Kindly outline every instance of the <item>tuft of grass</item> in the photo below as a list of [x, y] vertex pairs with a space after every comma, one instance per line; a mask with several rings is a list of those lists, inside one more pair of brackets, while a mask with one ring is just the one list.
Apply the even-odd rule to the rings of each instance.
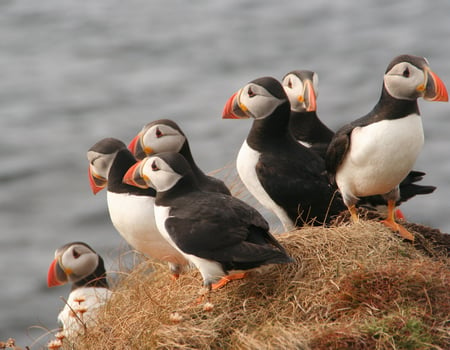
[[[269, 266], [251, 273], [246, 279], [232, 282], [222, 289], [210, 293], [209, 297], [200, 301], [201, 277], [195, 269], [189, 270], [176, 281], [170, 281], [167, 266], [151, 261], [141, 261], [130, 271], [121, 273], [115, 283], [113, 296], [99, 314], [98, 325], [72, 341], [64, 339], [64, 349], [330, 349], [443, 349], [449, 347], [450, 283], [449, 258], [441, 254], [427, 254], [402, 241], [380, 223], [373, 221], [362, 221], [357, 224], [344, 224], [332, 228], [308, 227], [278, 236], [280, 242], [295, 260], [293, 264]], [[203, 308], [208, 301], [208, 307], [209, 312]]]

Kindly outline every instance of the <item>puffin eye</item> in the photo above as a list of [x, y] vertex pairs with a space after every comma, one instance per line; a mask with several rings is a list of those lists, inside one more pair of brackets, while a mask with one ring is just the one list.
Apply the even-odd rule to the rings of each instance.
[[256, 95], [253, 91], [251, 87], [249, 87], [248, 90], [248, 95], [250, 98], [255, 96]]
[[293, 84], [292, 85], [292, 81], [293, 80], [289, 79], [287, 87], [288, 86], [290, 88], [292, 88]]
[[74, 248], [72, 252], [73, 258], [78, 259], [81, 255], [82, 254], [78, 253]]
[[407, 79], [410, 75], [410, 73], [409, 68], [405, 68], [402, 74], [404, 78], [405, 76]]
[[152, 171], [157, 171], [161, 169], [157, 166], [156, 161], [153, 161], [151, 167]]
[[158, 127], [156, 130], [156, 137], [159, 138], [163, 136], [163, 134]]

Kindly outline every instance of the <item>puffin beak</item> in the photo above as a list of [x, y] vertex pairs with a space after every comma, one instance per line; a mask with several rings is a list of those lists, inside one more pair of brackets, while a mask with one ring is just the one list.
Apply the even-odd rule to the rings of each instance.
[[224, 108], [222, 115], [222, 119], [246, 119], [251, 117], [246, 113], [247, 109], [244, 105], [239, 103], [239, 99], [240, 89], [239, 91], [232, 95], [227, 102]]
[[448, 101], [448, 93], [445, 85], [441, 79], [430, 69], [427, 66], [425, 69], [426, 79], [426, 83], [425, 87], [419, 86], [425, 89], [424, 99], [431, 101], [441, 101], [445, 102]]
[[145, 189], [150, 187], [150, 185], [146, 182], [148, 181], [149, 183], [150, 179], [148, 177], [141, 175], [142, 168], [145, 161], [144, 159], [143, 161], [139, 161], [129, 168], [122, 180], [123, 183], [140, 188], [141, 188]]
[[306, 111], [309, 112], [316, 111], [317, 106], [316, 103], [316, 96], [314, 90], [312, 81], [308, 80], [306, 82], [305, 80], [304, 93], [304, 100], [306, 103]]
[[67, 274], [61, 266], [58, 258], [55, 258], [52, 262], [49, 268], [47, 278], [47, 283], [48, 287], [53, 287], [65, 284], [68, 280], [68, 278]]
[[91, 188], [94, 195], [96, 194], [104, 188], [105, 188], [107, 184], [107, 180], [101, 176], [97, 174], [92, 171], [91, 166], [89, 166], [88, 170], [88, 174], [90, 185]]
[[142, 132], [140, 132], [140, 133], [136, 135], [130, 143], [129, 142], [128, 148], [134, 155], [136, 158], [140, 160], [144, 158], [149, 155], [154, 153], [152, 149], [149, 147], [143, 147], [142, 140]]

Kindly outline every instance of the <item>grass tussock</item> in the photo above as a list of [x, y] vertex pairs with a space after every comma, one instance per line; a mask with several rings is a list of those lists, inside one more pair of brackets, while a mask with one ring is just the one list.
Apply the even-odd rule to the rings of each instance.
[[[449, 259], [445, 256], [430, 256], [397, 238], [391, 231], [375, 221], [362, 221], [358, 224], [327, 228], [306, 227], [299, 231], [280, 235], [279, 239], [296, 261], [291, 265], [266, 267], [262, 272], [253, 272], [244, 280], [231, 282], [221, 290], [210, 293], [209, 300], [198, 301], [201, 282], [200, 274], [194, 269], [184, 274], [176, 281], [170, 281], [167, 266], [145, 260], [120, 277], [116, 283], [114, 296], [100, 313], [97, 327], [89, 330], [72, 343], [64, 339], [64, 349], [379, 349], [443, 349], [449, 347], [450, 284]], [[205, 312], [206, 301], [213, 304], [212, 310]]]

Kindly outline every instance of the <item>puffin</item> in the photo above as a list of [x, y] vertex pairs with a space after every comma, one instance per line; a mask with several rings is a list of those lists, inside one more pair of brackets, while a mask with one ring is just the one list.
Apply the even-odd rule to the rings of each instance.
[[93, 145], [87, 152], [87, 158], [89, 162], [88, 174], [91, 188], [94, 195], [107, 186], [107, 203], [110, 217], [113, 225], [123, 238], [135, 249], [143, 254], [158, 260], [168, 262], [174, 280], [178, 278], [184, 267], [188, 264], [187, 260], [162, 237], [156, 225], [154, 214], [154, 207], [156, 191], [152, 188], [143, 189], [123, 183], [122, 179], [128, 169], [138, 161], [123, 142], [115, 138], [104, 138]]
[[[282, 80], [282, 84], [289, 99], [291, 106], [289, 125], [290, 130], [296, 140], [304, 145], [315, 151], [324, 159], [329, 145], [335, 133], [321, 121], [317, 114], [317, 103], [319, 78], [317, 73], [309, 70], [293, 70], [285, 75]], [[431, 194], [437, 188], [434, 186], [416, 184], [424, 178], [425, 173], [420, 171], [412, 170], [400, 184], [400, 198], [395, 202], [397, 206], [417, 195]], [[383, 213], [387, 211], [387, 201], [380, 195], [361, 197], [359, 204], [368, 209]], [[396, 215], [405, 218], [402, 212], [397, 208]]]
[[48, 287], [53, 287], [63, 285], [68, 283], [72, 283], [72, 288], [65, 306], [58, 316], [58, 321], [62, 326], [62, 331], [65, 337], [77, 336], [85, 330], [96, 325], [96, 319], [98, 308], [104, 304], [110, 297], [113, 294], [109, 288], [103, 258], [93, 250], [89, 245], [83, 242], [71, 242], [62, 246], [55, 251], [55, 258], [51, 263], [48, 271], [47, 282]]
[[224, 107], [222, 118], [227, 119], [242, 119], [253, 118], [252, 127], [238, 154], [236, 165], [238, 173], [242, 181], [251, 194], [265, 207], [275, 213], [283, 225], [286, 232], [309, 223], [316, 225], [322, 225], [346, 209], [344, 204], [334, 188], [330, 185], [326, 173], [324, 160], [314, 151], [297, 142], [292, 135], [289, 128], [290, 106], [289, 100], [280, 82], [272, 77], [263, 77], [251, 81], [231, 96]]
[[200, 187], [205, 190], [211, 192], [218, 192], [231, 195], [230, 191], [223, 181], [211, 176], [206, 175], [196, 164], [192, 155], [187, 137], [178, 125], [173, 120], [167, 119], [160, 119], [146, 124], [138, 134], [133, 138], [128, 147], [137, 159], [141, 160], [147, 156], [164, 152], [177, 152], [183, 155], [190, 165], [195, 175]]
[[127, 184], [143, 188], [150, 186], [156, 188], [155, 213], [156, 223], [162, 235], [199, 270], [203, 280], [203, 285], [208, 291], [221, 288], [231, 280], [244, 278], [248, 271], [269, 264], [285, 264], [293, 261], [285, 250], [270, 232], [268, 223], [257, 210], [235, 197], [218, 192], [207, 192], [200, 188], [196, 175], [189, 163], [180, 153], [164, 152], [146, 158], [132, 166], [122, 179]]
[[422, 57], [404, 54], [396, 57], [389, 63], [384, 75], [381, 96], [372, 110], [366, 115], [340, 128], [333, 137], [326, 154], [326, 166], [331, 182], [336, 184], [351, 215], [353, 221], [358, 221], [356, 205], [360, 196], [382, 195], [388, 203], [388, 212], [384, 224], [400, 234], [405, 239], [414, 241], [413, 234], [396, 222], [394, 212], [399, 195], [399, 185], [411, 170], [424, 144], [424, 133], [417, 99], [421, 97], [430, 101], [448, 101], [448, 94], [444, 83], [430, 68], [428, 61]]
[[334, 131], [327, 127], [320, 119], [317, 114], [317, 108], [318, 86], [319, 79], [317, 73], [309, 70], [293, 70], [285, 75], [282, 80], [283, 87], [289, 99], [291, 108], [289, 123], [289, 129], [296, 140], [305, 146], [315, 151], [324, 159], [329, 144], [334, 135]]

